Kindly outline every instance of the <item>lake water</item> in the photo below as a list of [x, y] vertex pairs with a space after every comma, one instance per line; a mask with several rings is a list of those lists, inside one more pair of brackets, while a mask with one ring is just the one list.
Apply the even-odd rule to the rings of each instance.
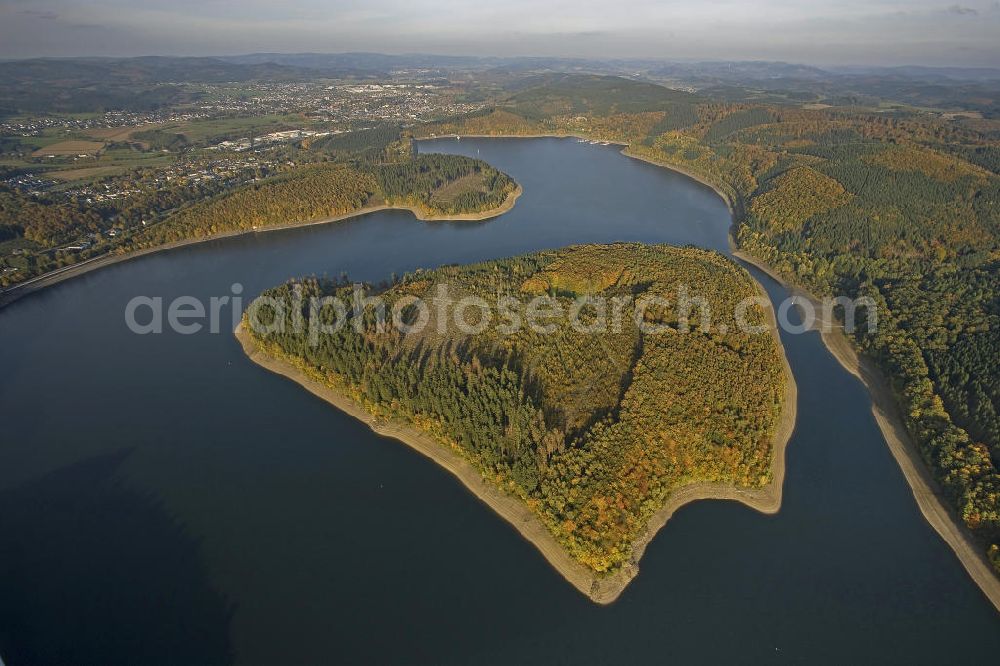
[[[1000, 652], [1000, 618], [922, 517], [875, 424], [863, 386], [837, 365], [814, 333], [783, 338], [799, 387], [798, 427], [789, 445], [784, 504], [778, 515], [764, 516], [735, 503], [699, 502], [680, 510], [649, 546], [638, 577], [611, 607], [595, 606], [561, 579], [531, 545], [439, 467], [394, 440], [381, 438], [295, 385], [248, 362], [230, 334], [134, 335], [125, 327], [124, 306], [133, 296], [226, 295], [237, 281], [248, 298], [295, 275], [348, 272], [353, 279], [376, 280], [419, 267], [487, 259], [581, 242], [633, 241], [690, 243], [726, 252], [727, 209], [715, 194], [687, 178], [572, 139], [426, 141], [419, 149], [479, 156], [514, 176], [525, 188], [514, 210], [484, 223], [420, 223], [406, 212], [381, 212], [343, 223], [233, 238], [165, 252], [100, 270], [23, 299], [0, 312], [0, 653], [10, 666], [22, 663], [294, 663], [309, 662], [586, 664], [624, 661], [990, 663]], [[758, 274], [773, 298], [784, 298], [783, 289]]]

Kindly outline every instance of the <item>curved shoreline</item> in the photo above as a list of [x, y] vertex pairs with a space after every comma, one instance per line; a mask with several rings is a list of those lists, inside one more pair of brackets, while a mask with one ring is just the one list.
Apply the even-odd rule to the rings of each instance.
[[[966, 571], [994, 607], [1000, 612], [1000, 578], [986, 558], [983, 550], [970, 532], [955, 515], [954, 511], [942, 497], [938, 484], [919, 454], [919, 450], [905, 426], [887, 378], [869, 357], [860, 355], [842, 331], [834, 327], [829, 330], [821, 330], [821, 338], [826, 348], [845, 370], [858, 377], [868, 392], [872, 403], [872, 413], [887, 445], [905, 478], [924, 518], [953, 551]], [[690, 178], [713, 190], [726, 203], [731, 215], [731, 227], [728, 240], [732, 255], [764, 272], [790, 292], [810, 300], [818, 314], [822, 312], [814, 295], [789, 283], [766, 263], [738, 249], [733, 234], [741, 214], [742, 202], [733, 198], [706, 176], [680, 166], [633, 153], [629, 150], [630, 144], [607, 142], [623, 146], [622, 155], [673, 171]], [[562, 138], [571, 137], [586, 138], [577, 134], [552, 134], [534, 135], [461, 135], [473, 138], [524, 138], [541, 137]], [[442, 135], [432, 138], [445, 138], [458, 135]]]
[[[719, 186], [698, 172], [670, 163], [658, 161], [652, 158], [630, 152], [630, 145], [626, 145], [621, 151], [621, 155], [678, 173], [695, 181], [714, 191], [726, 204], [732, 217], [731, 223], [735, 226], [735, 218], [737, 214], [735, 203], [729, 195], [721, 190]], [[735, 246], [732, 242], [732, 237], [730, 233], [730, 250], [736, 250]]]
[[887, 378], [869, 357], [858, 353], [836, 321], [828, 322], [822, 320], [824, 312], [818, 300], [806, 290], [790, 285], [769, 266], [747, 253], [734, 249], [734, 256], [762, 270], [793, 294], [808, 299], [812, 304], [817, 317], [813, 330], [819, 330], [823, 344], [844, 369], [859, 379], [868, 392], [872, 403], [872, 413], [890, 451], [906, 480], [923, 517], [953, 551], [971, 578], [996, 609], [1000, 612], [1000, 581], [971, 532], [962, 524], [944, 498], [936, 481], [921, 457], [917, 446], [906, 427]]
[[[434, 461], [453, 475], [476, 497], [486, 504], [517, 530], [529, 542], [536, 547], [553, 568], [575, 588], [597, 604], [608, 604], [616, 600], [639, 571], [639, 562], [650, 542], [678, 509], [689, 503], [700, 500], [734, 500], [765, 514], [775, 514], [780, 510], [785, 473], [785, 450], [795, 427], [797, 412], [797, 386], [778, 332], [774, 309], [769, 306], [766, 311], [770, 330], [779, 348], [785, 379], [785, 387], [781, 410], [771, 442], [771, 480], [764, 488], [748, 489], [720, 483], [692, 483], [679, 488], [668, 497], [663, 505], [648, 521], [644, 530], [633, 542], [631, 560], [610, 576], [601, 576], [570, 557], [543, 523], [520, 499], [487, 482], [473, 465], [456, 452], [402, 420], [385, 421], [374, 417], [358, 402], [310, 377], [302, 370], [289, 362], [261, 351], [241, 323], [233, 333], [249, 359], [264, 368], [293, 381], [345, 413], [367, 424], [376, 434], [396, 439]], [[763, 287], [750, 275], [756, 289], [766, 297]]]
[[705, 176], [674, 165], [631, 153], [627, 147], [621, 151], [623, 155], [682, 174], [712, 189], [726, 203], [732, 218], [728, 241], [732, 255], [764, 272], [792, 294], [809, 300], [817, 314], [814, 330], [819, 330], [825, 347], [844, 369], [859, 379], [869, 394], [872, 404], [872, 413], [887, 445], [909, 486], [923, 517], [953, 551], [968, 574], [993, 606], [1000, 612], [1000, 578], [986, 558], [982, 548], [945, 500], [936, 481], [919, 453], [919, 449], [906, 427], [887, 377], [870, 358], [859, 353], [836, 322], [822, 322], [823, 310], [817, 298], [807, 290], [789, 283], [769, 265], [738, 248], [734, 235], [740, 213], [736, 208], [742, 203], [734, 200]]
[[497, 135], [489, 134], [449, 134], [437, 135], [415, 138], [416, 142], [455, 138], [510, 139], [555, 138], [559, 139], [574, 138], [588, 142], [597, 141], [602, 145], [621, 146], [620, 154], [630, 158], [678, 173], [693, 180], [714, 191], [726, 204], [733, 216], [737, 215], [736, 204], [729, 195], [722, 191], [718, 185], [707, 177], [696, 171], [687, 169], [680, 165], [656, 160], [630, 151], [631, 143], [613, 140], [595, 140], [579, 133], [533, 133], [531, 134], [501, 134]]
[[417, 220], [428, 222], [465, 221], [483, 221], [497, 217], [511, 210], [523, 192], [522, 186], [516, 183], [516, 189], [507, 196], [500, 206], [480, 212], [449, 215], [428, 215], [414, 206], [383, 204], [365, 207], [343, 214], [317, 220], [270, 225], [254, 229], [224, 232], [205, 237], [185, 239], [122, 254], [104, 254], [48, 273], [0, 292], [0, 308], [45, 288], [105, 267], [157, 253], [206, 242], [239, 236], [333, 223], [385, 210], [402, 210], [411, 212]]
[[[776, 515], [781, 508], [786, 467], [786, 449], [794, 431], [797, 419], [797, 386], [778, 330], [774, 307], [764, 307], [770, 329], [780, 352], [785, 380], [781, 410], [771, 442], [771, 480], [764, 488], [748, 489], [720, 483], [693, 483], [680, 488], [669, 496], [663, 506], [650, 518], [644, 531], [633, 543], [633, 549], [629, 564], [608, 578], [597, 578], [595, 584], [601, 586], [601, 591], [612, 595], [606, 599], [589, 595], [596, 603], [609, 603], [617, 598], [639, 570], [638, 564], [648, 545], [678, 509], [689, 503], [704, 500], [728, 500], [738, 502], [765, 515]], [[766, 292], [757, 280], [750, 274], [751, 279], [759, 293], [770, 302]]]
[[[873, 414], [887, 444], [909, 485], [923, 516], [954, 552], [967, 572], [991, 603], [1000, 611], [1000, 581], [978, 544], [942, 498], [934, 480], [904, 425], [885, 375], [866, 357], [860, 356], [841, 331], [823, 332], [821, 336], [825, 346], [844, 368], [859, 378], [871, 397]], [[180, 247], [244, 234], [283, 230], [295, 227], [329, 223], [388, 209], [409, 209], [420, 219], [425, 219], [410, 207], [375, 206], [317, 221], [276, 225], [254, 230], [242, 230], [171, 243], [122, 255], [96, 257], [39, 277], [0, 294], [0, 308], [22, 297], [63, 281], [113, 264]], [[763, 497], [759, 490], [756, 496], [725, 496], [723, 489], [691, 485], [677, 491], [650, 521], [647, 536], [635, 542], [641, 552], [659, 529], [681, 505], [700, 499], [734, 499], [766, 513], [774, 513], [780, 505], [782, 483], [777, 483], [776, 499]], [[715, 184], [702, 175], [679, 166], [630, 153], [626, 143], [606, 141], [610, 144], [625, 146], [621, 152], [625, 156], [682, 174], [714, 190], [728, 206], [737, 225], [734, 202]], [[766, 264], [738, 250], [730, 233], [730, 245], [733, 256], [753, 265], [769, 275], [785, 288], [815, 301], [810, 294], [789, 284]], [[577, 134], [553, 134], [459, 135], [472, 138], [510, 139], [542, 137], [563, 138], [588, 138]], [[508, 197], [503, 206], [475, 219], [488, 219], [509, 210], [522, 191], [519, 184], [517, 191]], [[585, 590], [559, 567], [537, 542], [548, 560], [573, 584], [590, 596], [590, 592]], [[784, 479], [784, 444], [781, 445], [781, 477], [774, 474], [772, 482]], [[454, 134], [422, 137], [417, 140], [431, 140], [460, 136]], [[535, 542], [515, 521], [508, 519], [528, 539]], [[613, 600], [616, 594], [603, 603]]]

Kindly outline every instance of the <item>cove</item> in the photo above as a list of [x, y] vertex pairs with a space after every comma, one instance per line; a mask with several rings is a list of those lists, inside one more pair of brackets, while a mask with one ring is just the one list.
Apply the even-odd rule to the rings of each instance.
[[[612, 606], [595, 606], [562, 580], [536, 550], [435, 464], [249, 362], [229, 332], [137, 336], [128, 331], [123, 312], [131, 297], [226, 296], [239, 281], [245, 301], [285, 279], [313, 273], [375, 281], [419, 267], [479, 261], [576, 243], [626, 241], [689, 243], [728, 253], [729, 212], [714, 192], [684, 176], [619, 155], [618, 149], [544, 138], [421, 141], [420, 150], [456, 152], [484, 159], [514, 177], [525, 189], [512, 210], [493, 221], [423, 223], [404, 211], [385, 211], [335, 224], [234, 237], [155, 254], [95, 271], [24, 298], [0, 312], [0, 653], [8, 664], [43, 660], [55, 654], [70, 662], [114, 660], [132, 645], [155, 645], [164, 663], [194, 653], [207, 662], [373, 661], [394, 663], [603, 663], [626, 660], [988, 662], [1000, 651], [1000, 619], [922, 516], [871, 415], [867, 392], [828, 353], [816, 332], [782, 337], [799, 389], [798, 423], [789, 445], [782, 510], [769, 517], [732, 502], [700, 502], [682, 507], [646, 549], [639, 576]], [[755, 272], [775, 301], [786, 297], [780, 285]]]

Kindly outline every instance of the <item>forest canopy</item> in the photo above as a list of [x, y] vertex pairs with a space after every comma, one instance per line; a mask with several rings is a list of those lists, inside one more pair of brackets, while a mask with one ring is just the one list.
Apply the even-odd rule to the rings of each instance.
[[[511, 94], [483, 116], [447, 120], [420, 128], [422, 134], [571, 134], [628, 144], [625, 153], [692, 173], [711, 183], [727, 198], [735, 214], [737, 245], [792, 282], [817, 294], [873, 298], [880, 305], [877, 333], [860, 326], [854, 342], [888, 375], [909, 432], [959, 518], [977, 537], [1000, 573], [1000, 389], [996, 369], [1000, 315], [1000, 182], [1000, 123], [994, 119], [951, 120], [941, 114], [910, 113], [897, 116], [851, 108], [824, 108], [820, 105], [737, 103], [671, 89], [652, 94], [643, 83], [621, 79], [615, 84], [596, 77], [574, 77], [575, 92], [567, 93], [567, 79], [537, 80], [528, 92]], [[610, 94], [632, 98], [633, 104], [606, 100]]]
[[551, 319], [551, 330], [487, 328], [470, 333], [432, 323], [418, 331], [378, 326], [377, 309], [353, 310], [349, 324], [317, 339], [308, 339], [312, 323], [330, 325], [335, 313], [304, 305], [314, 298], [336, 297], [350, 301], [352, 287], [342, 282], [304, 278], [265, 292], [260, 303], [301, 299], [302, 304], [274, 312], [263, 330], [247, 326], [261, 351], [307, 369], [313, 378], [357, 400], [375, 417], [401, 420], [429, 434], [470, 461], [487, 481], [522, 499], [572, 557], [599, 575], [614, 572], [630, 559], [632, 544], [643, 532], [649, 519], [676, 490], [699, 481], [755, 490], [770, 484], [774, 437], [785, 394], [783, 355], [759, 305], [753, 304], [746, 316], [759, 330], [745, 330], [736, 324], [737, 303], [759, 294], [748, 272], [720, 254], [695, 248], [619, 244], [607, 246], [580, 246], [459, 267], [448, 267], [406, 275], [380, 292], [386, 301], [416, 296], [430, 303], [443, 284], [454, 296], [521, 300], [544, 293], [564, 310], [581, 295], [611, 298], [672, 297], [683, 287], [712, 305], [713, 327], [685, 330], [674, 311], [645, 311], [660, 327], [653, 335], [633, 317], [623, 317], [620, 328], [584, 333], [565, 319]]
[[338, 163], [311, 164], [187, 208], [138, 236], [134, 247], [147, 247], [192, 238], [199, 238], [232, 231], [246, 231], [277, 225], [316, 221], [349, 214], [367, 207], [385, 205], [413, 207], [427, 217], [481, 212], [500, 207], [518, 187], [510, 177], [481, 161], [461, 156], [443, 155], [418, 155], [397, 163], [374, 165], [354, 165]]

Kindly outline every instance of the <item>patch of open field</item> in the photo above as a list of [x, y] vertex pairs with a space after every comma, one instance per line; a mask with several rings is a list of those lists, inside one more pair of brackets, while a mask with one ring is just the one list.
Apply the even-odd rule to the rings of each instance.
[[137, 127], [135, 126], [129, 126], [105, 128], [94, 128], [87, 131], [87, 135], [97, 140], [111, 142], [119, 142], [128, 140], [132, 134], [138, 131], [143, 130], [155, 129], [156, 125], [151, 124]]
[[474, 173], [459, 178], [435, 190], [431, 196], [432, 203], [440, 205], [451, 205], [461, 194], [471, 191], [476, 191], [485, 192], [482, 174]]
[[85, 154], [90, 155], [95, 154], [105, 146], [104, 142], [79, 140], [66, 140], [40, 148], [33, 153], [33, 157], [60, 156], [72, 156]]
[[38, 150], [50, 145], [58, 143], [66, 139], [63, 135], [58, 136], [46, 135], [36, 136], [18, 137], [21, 146], [26, 149]]
[[234, 133], [249, 133], [252, 129], [258, 136], [271, 132], [294, 127], [307, 127], [310, 123], [300, 115], [294, 114], [285, 115], [270, 115], [247, 118], [228, 118], [205, 120], [199, 120], [167, 124], [160, 127], [163, 131], [182, 133], [190, 142], [198, 142], [222, 135], [226, 135]]
[[941, 113], [941, 118], [948, 120], [952, 120], [965, 118], [970, 119], [983, 119], [981, 112], [975, 111], [960, 111], [958, 112]]
[[45, 172], [45, 176], [64, 181], [71, 181], [95, 178], [122, 173], [129, 169], [125, 166], [110, 166], [98, 166]]

